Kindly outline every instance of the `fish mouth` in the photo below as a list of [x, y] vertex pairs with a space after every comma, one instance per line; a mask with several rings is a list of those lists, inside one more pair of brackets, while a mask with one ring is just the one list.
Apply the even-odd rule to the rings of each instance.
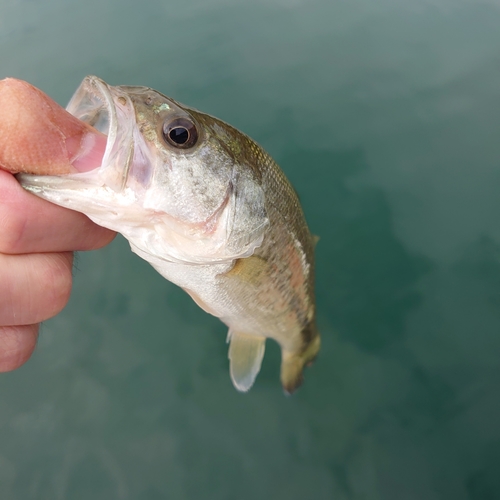
[[77, 191], [90, 186], [106, 186], [113, 192], [120, 193], [125, 189], [131, 164], [134, 156], [134, 143], [135, 109], [129, 96], [118, 87], [112, 87], [96, 76], [86, 76], [71, 99], [66, 109], [71, 114], [80, 120], [90, 125], [107, 136], [105, 151], [100, 166], [88, 171], [84, 172], [50, 176], [42, 175], [18, 174], [17, 178], [24, 188], [59, 204], [78, 210], [78, 206], [70, 206], [54, 200], [49, 191], [57, 190]]
[[[134, 152], [134, 145], [133, 134], [135, 123], [135, 113], [133, 104], [129, 96], [118, 87], [112, 87], [96, 76], [87, 76], [81, 83], [68, 104], [66, 110], [77, 118], [93, 127], [107, 136], [106, 149], [100, 166], [89, 174], [73, 174], [64, 177], [78, 178], [84, 181], [87, 176], [106, 185], [116, 192], [122, 191], [126, 184], [129, 171]], [[97, 170], [97, 179], [95, 179], [95, 170]]]

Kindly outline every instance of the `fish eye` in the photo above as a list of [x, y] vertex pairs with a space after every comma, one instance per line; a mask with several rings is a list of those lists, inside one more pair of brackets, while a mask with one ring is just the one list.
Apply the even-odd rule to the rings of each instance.
[[162, 130], [164, 139], [171, 145], [177, 148], [186, 149], [193, 147], [196, 143], [198, 139], [198, 132], [195, 123], [187, 118], [176, 118], [163, 124], [163, 130]]

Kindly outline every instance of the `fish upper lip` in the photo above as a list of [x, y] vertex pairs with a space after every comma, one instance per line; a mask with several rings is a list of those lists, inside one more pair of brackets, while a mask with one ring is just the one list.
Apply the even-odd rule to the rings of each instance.
[[70, 113], [84, 122], [88, 123], [107, 135], [107, 143], [101, 166], [97, 168], [99, 181], [105, 184], [115, 191], [120, 192], [125, 188], [131, 163], [133, 158], [134, 146], [133, 134], [135, 123], [135, 113], [133, 105], [128, 95], [116, 87], [110, 86], [101, 79], [95, 76], [87, 76], [75, 92], [66, 109]]
[[[76, 90], [66, 108], [67, 111], [77, 118], [96, 128], [109, 137], [115, 137], [117, 129], [115, 105], [108, 86], [104, 81], [95, 76], [88, 76], [83, 79], [80, 85]], [[99, 121], [100, 113], [103, 108], [107, 113], [107, 121]], [[113, 145], [108, 143], [108, 148]]]

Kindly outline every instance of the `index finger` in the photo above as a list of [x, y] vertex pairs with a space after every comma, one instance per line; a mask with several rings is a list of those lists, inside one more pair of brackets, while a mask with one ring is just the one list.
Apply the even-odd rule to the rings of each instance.
[[109, 243], [114, 237], [116, 233], [95, 224], [83, 214], [57, 206], [25, 191], [10, 173], [0, 170], [0, 253], [12, 254], [73, 251], [78, 250], [89, 250], [99, 248]]

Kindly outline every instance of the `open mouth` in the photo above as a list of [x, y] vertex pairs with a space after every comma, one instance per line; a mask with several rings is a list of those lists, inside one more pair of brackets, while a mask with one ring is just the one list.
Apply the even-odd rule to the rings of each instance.
[[122, 191], [125, 186], [134, 151], [133, 130], [135, 122], [135, 114], [133, 105], [127, 94], [121, 91], [119, 87], [108, 86], [104, 81], [94, 76], [87, 76], [76, 91], [66, 108], [69, 113], [90, 125], [107, 136], [106, 147], [101, 165], [98, 169], [98, 180], [117, 192]]
[[74, 94], [66, 108], [72, 115], [87, 123], [109, 137], [115, 135], [117, 127], [116, 118], [116, 114], [112, 97], [108, 85], [100, 79], [94, 76], [87, 76], [82, 82]]
[[[101, 160], [98, 159], [90, 169], [86, 168], [77, 173], [57, 175], [43, 175], [17, 174], [17, 179], [24, 188], [56, 204], [94, 216], [94, 221], [108, 227], [103, 219], [97, 219], [103, 214], [112, 215], [114, 206], [122, 200], [125, 206], [131, 201], [114, 195], [124, 193], [134, 153], [135, 110], [130, 98], [118, 87], [111, 87], [95, 76], [89, 76], [84, 79], [69, 103], [67, 109], [72, 115], [95, 128], [105, 136], [105, 150]], [[120, 216], [117, 210], [116, 217]]]

